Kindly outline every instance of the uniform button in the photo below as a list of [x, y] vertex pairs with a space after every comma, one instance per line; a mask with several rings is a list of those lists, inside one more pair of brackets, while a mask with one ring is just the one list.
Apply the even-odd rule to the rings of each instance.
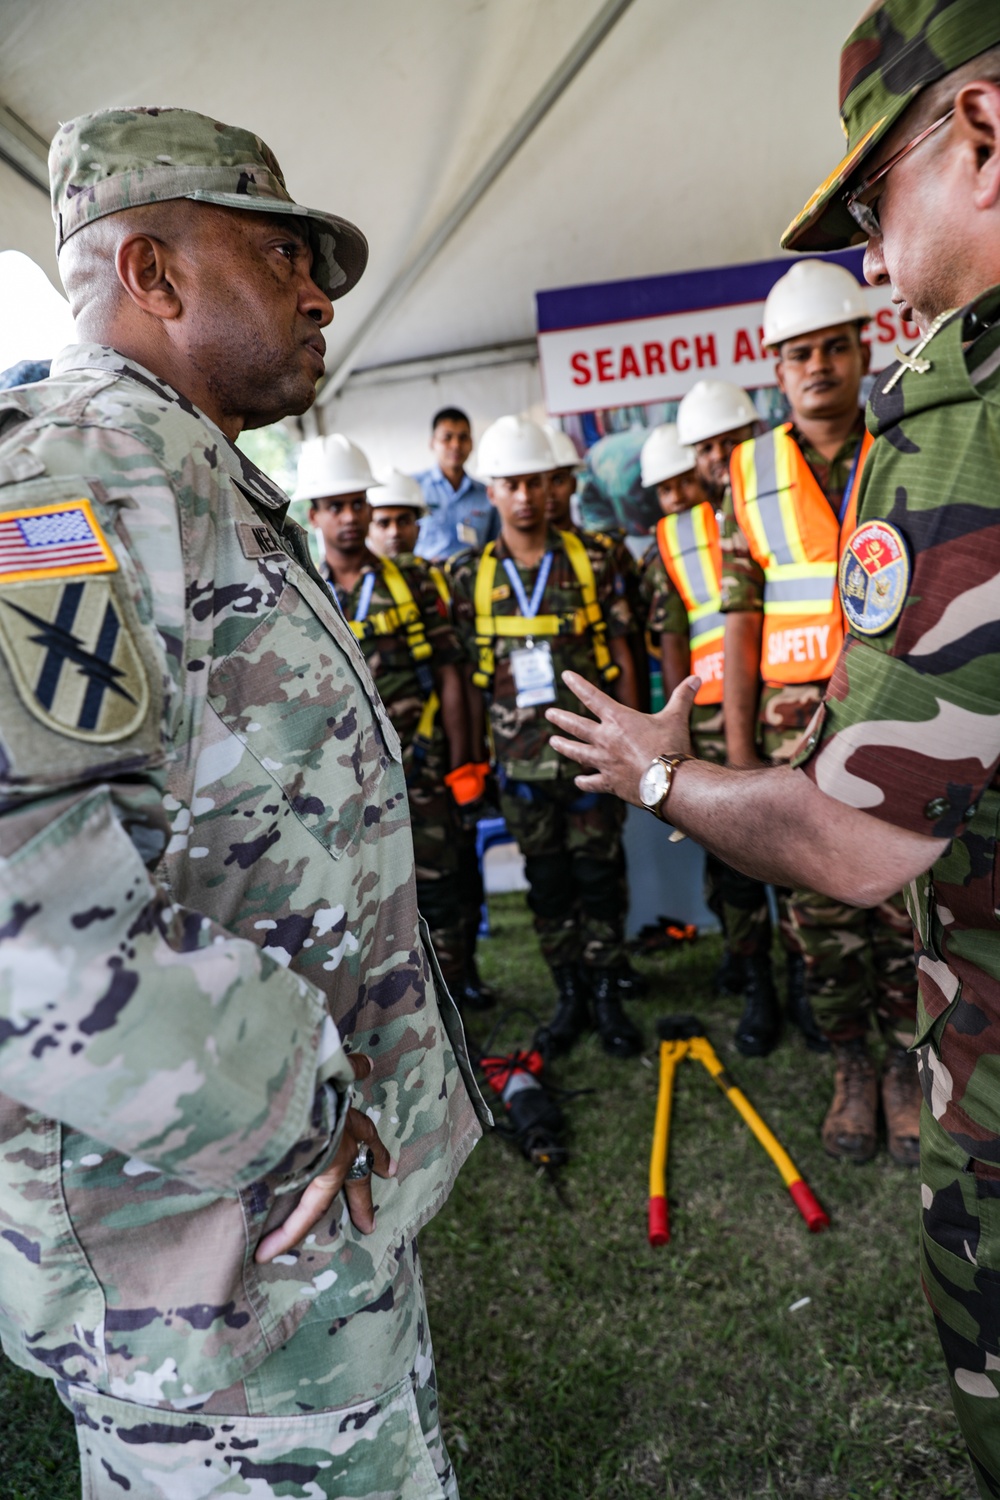
[[925, 817], [929, 820], [936, 821], [950, 810], [950, 804], [946, 798], [938, 797], [930, 800], [926, 805], [924, 811]]

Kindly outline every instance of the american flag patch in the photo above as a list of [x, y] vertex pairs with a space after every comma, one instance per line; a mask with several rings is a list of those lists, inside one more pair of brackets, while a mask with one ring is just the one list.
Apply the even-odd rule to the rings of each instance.
[[116, 571], [118, 564], [85, 497], [64, 502], [14, 511], [0, 512], [0, 583]]

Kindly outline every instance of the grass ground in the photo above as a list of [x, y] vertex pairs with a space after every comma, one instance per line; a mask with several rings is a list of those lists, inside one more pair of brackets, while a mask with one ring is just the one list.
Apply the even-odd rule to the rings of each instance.
[[[650, 998], [631, 1007], [650, 1043], [639, 1062], [615, 1063], [589, 1038], [559, 1070], [563, 1086], [593, 1091], [568, 1103], [572, 1153], [557, 1190], [498, 1138], [480, 1143], [445, 1208], [421, 1238], [447, 1436], [466, 1500], [746, 1500], [757, 1496], [794, 1500], [972, 1500], [975, 1491], [947, 1398], [940, 1355], [916, 1276], [917, 1181], [880, 1158], [863, 1169], [839, 1165], [824, 1157], [817, 1136], [829, 1094], [829, 1062], [807, 1053], [795, 1036], [767, 1060], [745, 1061], [730, 1049], [737, 1002], [711, 999], [710, 977], [720, 951], [712, 938], [640, 965], [653, 981]], [[769, 1161], [699, 1065], [684, 1063], [677, 1083], [670, 1168], [672, 1243], [652, 1251], [645, 1234], [646, 1171], [657, 1084], [653, 1030], [656, 1016], [681, 1010], [701, 1015], [722, 1058], [784, 1143], [832, 1216], [832, 1229], [809, 1236]], [[50, 1389], [0, 1361], [0, 1496], [5, 1500], [76, 1500], [78, 1487], [72, 1427]], [[482, 971], [512, 1000], [545, 1014], [552, 999], [520, 896], [494, 900], [494, 935], [482, 945]], [[529, 1024], [521, 1017], [500, 1037], [511, 1045], [528, 1040]]]

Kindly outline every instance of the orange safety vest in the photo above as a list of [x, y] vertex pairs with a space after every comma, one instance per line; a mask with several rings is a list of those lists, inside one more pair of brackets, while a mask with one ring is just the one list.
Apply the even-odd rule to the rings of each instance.
[[683, 602], [688, 616], [692, 672], [701, 677], [702, 682], [695, 699], [696, 704], [719, 704], [723, 696], [723, 657], [724, 617], [721, 612], [721, 557], [718, 522], [711, 504], [705, 501], [685, 512], [664, 516], [657, 525], [656, 533], [660, 554], [668, 574]]
[[842, 516], [838, 519], [786, 424], [736, 447], [731, 458], [731, 483], [736, 520], [765, 576], [761, 677], [768, 684], [795, 684], [823, 681], [831, 676], [845, 636], [838, 587], [839, 561], [844, 545], [855, 529], [860, 474], [873, 440], [866, 431], [845, 492]]

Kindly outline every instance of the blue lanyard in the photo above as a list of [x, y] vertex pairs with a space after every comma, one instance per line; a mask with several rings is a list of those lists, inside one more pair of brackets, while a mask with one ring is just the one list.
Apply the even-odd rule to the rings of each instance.
[[864, 444], [864, 438], [860, 442], [852, 465], [839, 510], [838, 520], [841, 525], [847, 513]]
[[356, 622], [363, 623], [367, 618], [376, 582], [376, 574], [373, 570], [363, 576], [358, 604], [354, 617]]
[[553, 560], [553, 552], [545, 553], [540, 565], [530, 601], [528, 599], [521, 580], [513, 561], [508, 558], [503, 560], [504, 569], [508, 577], [522, 617], [532, 619], [537, 616], [547, 583]]

